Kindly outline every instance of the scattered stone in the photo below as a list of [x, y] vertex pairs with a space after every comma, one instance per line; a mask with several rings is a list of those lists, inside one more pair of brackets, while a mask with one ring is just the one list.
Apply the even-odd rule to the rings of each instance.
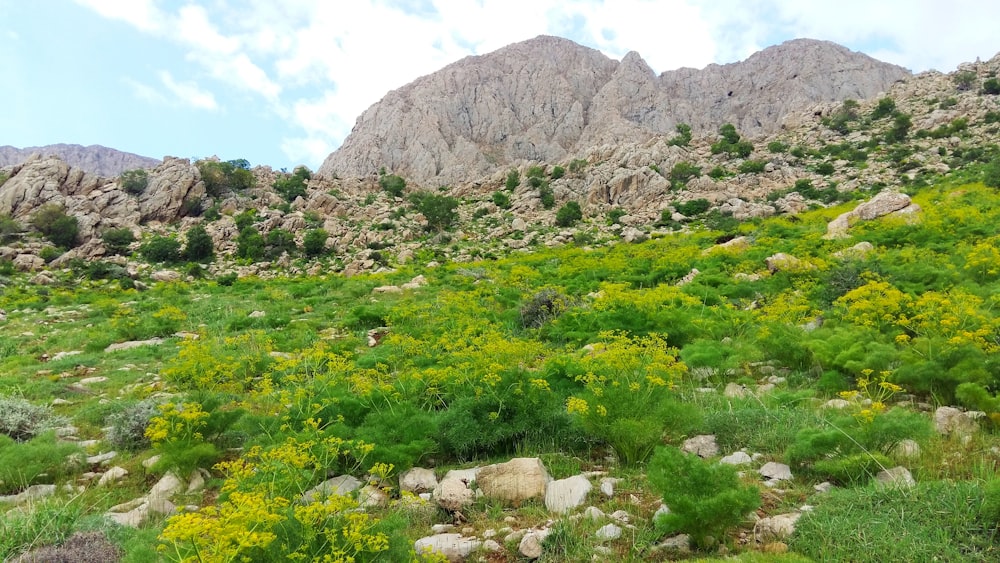
[[665, 504], [661, 504], [658, 508], [653, 515], [653, 521], [657, 520], [660, 516], [665, 515], [670, 513], [670, 509]]
[[879, 486], [886, 487], [893, 487], [908, 488], [917, 484], [907, 468], [899, 466], [893, 468], [880, 471], [876, 476], [876, 481]]
[[98, 482], [98, 486], [106, 486], [124, 479], [129, 473], [127, 470], [119, 466], [116, 466], [111, 468], [101, 476]]
[[760, 468], [759, 473], [762, 476], [767, 479], [778, 481], [792, 480], [793, 476], [788, 465], [775, 462], [769, 462]]
[[454, 524], [436, 524], [431, 526], [431, 531], [435, 534], [441, 534], [451, 532], [454, 530], [455, 526]]
[[104, 465], [109, 461], [113, 459], [117, 456], [117, 452], [113, 450], [105, 453], [87, 457], [86, 462], [91, 465], [101, 464]]
[[743, 451], [738, 451], [720, 459], [720, 463], [730, 465], [745, 465], [751, 463], [752, 459], [750, 455]]
[[892, 450], [893, 455], [900, 458], [911, 459], [916, 459], [920, 457], [921, 453], [921, 449], [918, 443], [911, 439], [903, 439]]
[[487, 498], [497, 499], [515, 504], [519, 504], [527, 499], [544, 496], [547, 483], [551, 480], [540, 458], [514, 458], [508, 462], [484, 467], [479, 471], [476, 480], [479, 487]]
[[818, 484], [813, 487], [816, 492], [821, 493], [826, 493], [833, 489], [834, 485], [829, 482], [824, 482], [819, 484]]
[[594, 506], [588, 506], [582, 513], [581, 517], [585, 519], [595, 520], [601, 520], [606, 518], [606, 514], [600, 509]]
[[24, 503], [30, 501], [53, 495], [56, 491], [56, 485], [50, 484], [42, 484], [38, 485], [33, 485], [28, 487], [19, 493], [14, 495], [0, 496], [0, 503], [10, 503], [15, 505], [19, 505]]
[[301, 504], [308, 504], [314, 502], [320, 498], [332, 496], [340, 496], [347, 495], [357, 490], [361, 487], [361, 482], [356, 478], [350, 475], [344, 475], [331, 478], [308, 490], [300, 498]]
[[427, 285], [427, 279], [422, 275], [418, 275], [406, 283], [401, 286], [401, 289], [406, 290], [412, 290]]
[[625, 511], [620, 509], [613, 512], [610, 516], [613, 519], [623, 524], [627, 524], [630, 522], [630, 518], [629, 514]]
[[379, 286], [372, 289], [372, 294], [392, 294], [401, 293], [404, 291], [401, 287], [390, 285], [384, 286]]
[[388, 506], [389, 502], [388, 494], [382, 489], [373, 485], [366, 485], [359, 490], [358, 497], [359, 505], [363, 508], [382, 508]]
[[264, 311], [256, 310], [249, 313], [248, 318], [262, 318], [266, 317], [266, 312]]
[[750, 391], [743, 385], [733, 382], [729, 382], [726, 386], [723, 393], [725, 397], [732, 398], [745, 398], [750, 396]]
[[659, 551], [685, 553], [690, 552], [690, 537], [686, 534], [680, 534], [667, 539], [656, 546], [654, 550]]
[[760, 519], [756, 523], [754, 527], [754, 534], [756, 539], [759, 543], [763, 543], [769, 540], [779, 540], [789, 538], [794, 532], [795, 528], [795, 524], [802, 514], [798, 512], [794, 512]]
[[473, 490], [469, 488], [470, 480], [464, 479], [457, 476], [447, 476], [439, 482], [433, 493], [433, 497], [440, 507], [453, 512], [457, 511], [471, 504], [475, 498], [475, 494]]
[[502, 546], [496, 541], [491, 539], [486, 539], [482, 545], [482, 549], [488, 552], [494, 553], [498, 553], [502, 550]]
[[822, 405], [822, 408], [827, 409], [842, 409], [846, 408], [850, 406], [850, 402], [844, 399], [831, 399]]
[[433, 470], [419, 467], [414, 467], [402, 474], [399, 479], [400, 490], [417, 493], [433, 491], [438, 483], [436, 476]]
[[548, 530], [537, 530], [526, 533], [520, 541], [518, 550], [521, 555], [529, 559], [536, 559], [542, 555], [543, 550], [542, 543], [548, 535]]
[[474, 538], [465, 537], [457, 533], [438, 534], [418, 539], [414, 544], [414, 548], [417, 554], [434, 553], [442, 555], [452, 562], [463, 561], [474, 551], [482, 547], [482, 542]]
[[938, 433], [942, 435], [947, 435], [960, 437], [969, 436], [977, 431], [979, 427], [977, 422], [961, 410], [953, 407], [944, 406], [939, 408], [935, 411], [934, 418], [935, 427]]
[[48, 360], [52, 362], [57, 362], [66, 358], [84, 353], [78, 350], [72, 350], [68, 351], [59, 352], [54, 355]]
[[161, 338], [152, 338], [152, 339], [132, 341], [128, 341], [119, 343], [112, 343], [104, 349], [104, 353], [108, 353], [131, 349], [143, 346], [153, 346], [162, 344], [165, 340]]
[[181, 280], [181, 274], [178, 272], [170, 270], [161, 270], [154, 272], [150, 275], [150, 279], [154, 281], [163, 282], [173, 282]]
[[619, 481], [621, 480], [617, 478], [607, 477], [601, 479], [600, 484], [600, 489], [601, 493], [610, 498], [614, 496], [614, 491], [615, 487]]
[[592, 487], [590, 481], [581, 475], [549, 482], [545, 495], [545, 505], [549, 511], [563, 514], [583, 504]]
[[608, 524], [598, 529], [595, 535], [598, 539], [598, 540], [605, 541], [618, 539], [622, 533], [622, 529], [618, 526], [614, 524]]
[[683, 451], [697, 455], [702, 458], [709, 458], [718, 455], [719, 449], [716, 443], [716, 437], [713, 435], [699, 435], [684, 441], [681, 449]]
[[161, 455], [154, 455], [147, 459], [142, 461], [143, 468], [149, 469], [153, 467], [161, 459]]

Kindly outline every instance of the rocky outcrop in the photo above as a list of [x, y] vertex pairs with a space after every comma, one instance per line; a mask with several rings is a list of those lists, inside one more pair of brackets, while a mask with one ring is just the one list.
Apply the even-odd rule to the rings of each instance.
[[205, 196], [205, 188], [197, 168], [187, 159], [177, 158], [167, 156], [162, 163], [150, 172], [148, 186], [138, 199], [142, 222], [155, 221], [167, 222], [179, 219], [186, 200], [199, 201]]
[[71, 166], [87, 173], [105, 177], [116, 177], [126, 170], [153, 168], [159, 164], [159, 160], [98, 145], [83, 146], [74, 144], [55, 144], [37, 147], [18, 148], [11, 146], [0, 146], [0, 167], [5, 166], [22, 164], [35, 154], [43, 156], [56, 156]]
[[672, 135], [677, 123], [689, 123], [696, 133], [713, 133], [723, 123], [733, 123], [746, 136], [779, 131], [786, 117], [825, 101], [870, 98], [911, 73], [829, 42], [799, 39], [766, 49], [739, 63], [665, 72], [657, 76], [638, 53], [631, 52], [619, 62], [565, 39], [543, 36], [479, 56], [469, 57], [393, 91], [362, 114], [342, 147], [328, 157], [319, 170], [320, 175], [362, 177], [373, 175], [382, 167], [423, 183], [450, 183], [478, 177], [521, 160], [559, 162], [597, 146], [648, 140], [657, 135]]

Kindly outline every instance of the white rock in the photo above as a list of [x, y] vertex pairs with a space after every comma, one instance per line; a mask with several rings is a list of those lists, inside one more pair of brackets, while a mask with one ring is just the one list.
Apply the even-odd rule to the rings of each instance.
[[541, 497], [545, 495], [546, 486], [551, 479], [540, 458], [514, 458], [508, 462], [482, 467], [475, 478], [480, 489], [487, 498], [497, 499], [511, 503], [518, 504], [530, 498]]
[[791, 480], [793, 477], [788, 465], [775, 462], [769, 462], [760, 468], [759, 474], [765, 478], [778, 481], [779, 480]]
[[750, 396], [749, 390], [744, 386], [734, 382], [729, 382], [726, 386], [723, 393], [725, 397], [732, 398], [744, 398]]
[[322, 497], [337, 496], [347, 495], [357, 490], [361, 487], [361, 482], [356, 478], [350, 475], [344, 475], [331, 478], [308, 490], [300, 498], [300, 503], [307, 504], [314, 502]]
[[964, 412], [957, 408], [944, 406], [939, 408], [935, 411], [934, 418], [935, 427], [938, 433], [944, 435], [952, 435], [960, 437], [972, 435], [979, 428], [978, 423]]
[[179, 478], [174, 473], [170, 472], [162, 477], [152, 488], [149, 493], [149, 498], [168, 498], [184, 490], [185, 486]]
[[906, 467], [898, 466], [893, 468], [880, 471], [876, 477], [876, 481], [880, 486], [887, 487], [893, 486], [895, 487], [908, 488], [917, 485], [910, 472]]
[[582, 516], [583, 518], [593, 520], [600, 520], [605, 518], [606, 514], [600, 509], [594, 506], [589, 506], [583, 511]]
[[795, 528], [795, 524], [801, 515], [801, 513], [796, 512], [764, 518], [757, 521], [754, 527], [755, 538], [761, 543], [773, 540], [780, 540], [790, 537], [794, 532]]
[[482, 542], [474, 538], [465, 537], [457, 533], [438, 534], [418, 539], [414, 544], [414, 548], [417, 554], [435, 553], [443, 555], [450, 561], [455, 562], [464, 560], [474, 551], [482, 547]]
[[605, 541], [618, 539], [622, 533], [622, 529], [618, 526], [614, 524], [608, 524], [601, 527], [595, 534], [598, 540]]
[[752, 459], [750, 455], [743, 451], [738, 451], [726, 456], [725, 456], [720, 459], [720, 463], [730, 465], [745, 465], [751, 463]]
[[536, 559], [542, 555], [543, 550], [542, 543], [548, 534], [547, 531], [531, 531], [524, 535], [520, 541], [518, 550], [521, 555], [529, 559]]
[[617, 478], [607, 477], [601, 479], [600, 484], [600, 489], [601, 493], [610, 498], [614, 496], [614, 489], [617, 484], [621, 480]]
[[98, 482], [98, 486], [106, 486], [124, 479], [129, 473], [126, 469], [116, 466], [111, 468], [101, 476]]
[[401, 490], [416, 493], [431, 491], [437, 486], [438, 482], [435, 474], [433, 470], [419, 467], [414, 467], [400, 475], [399, 484]]
[[590, 481], [585, 477], [579, 475], [568, 478], [549, 482], [545, 495], [545, 505], [549, 511], [563, 514], [583, 504], [592, 487]]
[[468, 485], [469, 481], [463, 479], [450, 477], [446, 476], [443, 480], [439, 482], [433, 493], [433, 497], [440, 507], [450, 511], [457, 511], [471, 504], [475, 498], [475, 493]]
[[86, 457], [86, 462], [91, 465], [100, 464], [105, 464], [109, 461], [113, 459], [117, 456], [117, 452], [112, 450], [108, 452], [92, 456]]
[[920, 457], [921, 453], [921, 449], [918, 443], [910, 438], [902, 440], [893, 448], [892, 453], [899, 458], [912, 459], [916, 459]]
[[719, 449], [716, 443], [716, 437], [713, 435], [699, 435], [684, 441], [681, 449], [683, 451], [697, 455], [702, 458], [714, 457], [719, 454]]

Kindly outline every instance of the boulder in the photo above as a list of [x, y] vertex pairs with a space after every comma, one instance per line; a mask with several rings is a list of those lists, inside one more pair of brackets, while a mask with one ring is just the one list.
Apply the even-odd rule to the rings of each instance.
[[697, 455], [702, 458], [714, 457], [720, 452], [714, 435], [699, 435], [684, 441], [681, 449], [686, 452]]
[[477, 483], [480, 489], [487, 498], [496, 499], [517, 505], [530, 498], [540, 498], [545, 496], [546, 486], [551, 479], [548, 474], [540, 458], [516, 458], [507, 462], [483, 467], [477, 475]]
[[414, 549], [418, 555], [428, 553], [443, 555], [449, 562], [458, 562], [463, 561], [473, 552], [482, 546], [482, 542], [476, 538], [464, 537], [458, 533], [445, 533], [419, 538], [414, 544]]
[[900, 466], [891, 468], [880, 471], [876, 476], [876, 483], [882, 487], [893, 487], [908, 488], [917, 484], [907, 468]]
[[435, 488], [433, 493], [433, 497], [440, 507], [450, 511], [458, 511], [471, 504], [475, 498], [475, 492], [469, 488], [470, 481], [456, 476], [447, 476], [441, 480]]
[[347, 495], [357, 490], [361, 487], [361, 482], [355, 477], [348, 475], [342, 475], [331, 478], [304, 492], [300, 498], [301, 504], [308, 504], [329, 496], [340, 496]]
[[962, 437], [969, 436], [977, 431], [979, 427], [978, 423], [965, 412], [953, 407], [944, 406], [939, 408], [935, 411], [934, 418], [935, 428], [939, 434], [953, 436]]
[[400, 490], [414, 493], [429, 492], [434, 490], [438, 486], [438, 481], [433, 470], [419, 467], [414, 467], [400, 475], [399, 480]]
[[549, 511], [561, 514], [568, 512], [584, 503], [588, 494], [592, 488], [590, 481], [582, 475], [577, 475], [565, 479], [550, 481], [545, 491], [545, 505]]
[[789, 466], [785, 464], [774, 462], [768, 462], [759, 469], [759, 474], [767, 479], [777, 481], [784, 481], [791, 480], [793, 477]]
[[758, 542], [764, 543], [769, 541], [785, 539], [790, 537], [794, 533], [796, 521], [801, 517], [801, 513], [795, 512], [759, 519], [754, 526], [754, 534]]

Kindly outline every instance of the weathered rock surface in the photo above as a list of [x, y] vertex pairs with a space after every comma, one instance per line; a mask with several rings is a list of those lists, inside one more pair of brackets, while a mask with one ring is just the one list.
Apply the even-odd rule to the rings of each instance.
[[365, 177], [383, 168], [423, 182], [449, 183], [485, 174], [519, 160], [558, 162], [584, 149], [622, 141], [641, 142], [655, 135], [672, 134], [677, 123], [689, 123], [695, 132], [714, 132], [721, 123], [730, 122], [746, 135], [777, 131], [786, 116], [820, 102], [871, 97], [911, 74], [907, 71], [825, 41], [795, 40], [760, 51], [743, 62], [665, 72], [657, 76], [637, 52], [630, 52], [618, 63], [597, 51], [561, 38], [542, 36], [480, 56], [468, 57], [393, 91], [363, 113], [341, 148], [329, 156], [319, 170], [319, 175]]
[[418, 539], [414, 544], [414, 549], [417, 554], [436, 553], [444, 556], [450, 561], [455, 562], [464, 560], [474, 551], [481, 547], [482, 542], [476, 538], [464, 537], [459, 533], [437, 534]]
[[159, 164], [159, 160], [98, 145], [83, 146], [74, 144], [54, 144], [45, 146], [18, 148], [8, 145], [0, 147], [0, 167], [21, 164], [35, 154], [46, 156], [55, 155], [71, 166], [92, 174], [105, 177], [115, 177], [127, 170], [153, 168]]
[[592, 487], [590, 481], [582, 475], [577, 475], [568, 478], [549, 482], [545, 494], [545, 504], [548, 511], [563, 514], [583, 504]]
[[477, 483], [480, 489], [486, 497], [517, 504], [531, 498], [544, 497], [546, 486], [550, 480], [549, 475], [541, 460], [537, 458], [515, 458], [507, 462], [483, 467], [477, 475]]

